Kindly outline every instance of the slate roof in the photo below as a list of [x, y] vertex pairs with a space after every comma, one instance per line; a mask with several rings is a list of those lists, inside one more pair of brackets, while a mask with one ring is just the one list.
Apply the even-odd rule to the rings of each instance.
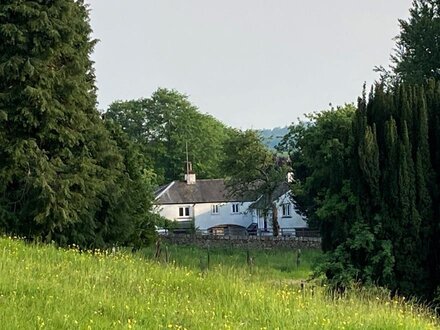
[[[287, 182], [283, 182], [275, 189], [271, 196], [271, 201], [277, 200], [280, 197], [286, 193], [290, 190], [289, 184]], [[250, 208], [258, 209], [260, 208], [264, 208], [265, 206], [264, 200], [260, 198], [255, 202], [250, 205]]]
[[184, 181], [174, 181], [167, 185], [160, 187], [155, 193], [156, 198], [155, 203], [160, 205], [169, 204], [180, 204], [203, 203], [237, 202], [254, 201], [240, 196], [231, 196], [228, 192], [224, 179], [198, 179], [195, 184], [188, 184]]

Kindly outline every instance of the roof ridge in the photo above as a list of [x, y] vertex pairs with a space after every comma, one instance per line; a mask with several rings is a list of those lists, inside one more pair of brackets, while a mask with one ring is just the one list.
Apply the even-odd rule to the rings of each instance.
[[161, 192], [156, 196], [155, 200], [159, 199], [162, 195], [166, 192], [175, 184], [176, 180], [174, 181], [173, 181]]
[[[221, 178], [217, 178], [213, 179], [198, 179], [197, 178], [196, 183], [202, 181], [224, 181], [227, 179]], [[184, 180], [175, 180], [178, 181], [180, 183], [186, 183], [186, 181]]]

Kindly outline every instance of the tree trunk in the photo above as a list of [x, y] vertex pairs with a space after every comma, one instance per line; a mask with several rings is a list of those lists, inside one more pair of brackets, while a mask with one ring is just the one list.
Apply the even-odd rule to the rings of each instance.
[[279, 236], [280, 228], [278, 221], [278, 210], [275, 202], [272, 205], [272, 220], [273, 236]]

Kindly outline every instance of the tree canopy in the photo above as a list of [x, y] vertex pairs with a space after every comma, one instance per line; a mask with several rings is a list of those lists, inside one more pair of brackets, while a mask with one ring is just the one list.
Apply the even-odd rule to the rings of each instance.
[[284, 163], [277, 158], [276, 154], [270, 151], [264, 144], [261, 137], [257, 131], [250, 130], [242, 131], [236, 130], [225, 143], [224, 151], [226, 156], [222, 164], [222, 166], [227, 174], [227, 185], [231, 194], [245, 195], [255, 200], [260, 199], [260, 204], [264, 217], [271, 215], [273, 232], [274, 236], [278, 236], [279, 232], [279, 228], [277, 212], [274, 193], [280, 184], [286, 180], [287, 168]]
[[105, 116], [119, 124], [126, 133], [135, 141], [140, 144], [143, 151], [149, 158], [150, 163], [158, 177], [158, 182], [162, 183], [180, 179], [184, 172], [186, 157], [186, 146], [188, 146], [189, 157], [197, 174], [201, 178], [214, 178], [223, 177], [224, 173], [219, 165], [224, 156], [223, 149], [223, 144], [231, 130], [210, 115], [200, 113], [196, 107], [189, 102], [188, 97], [174, 90], [159, 88], [151, 97], [137, 100], [115, 102], [109, 108]]
[[278, 147], [279, 150], [288, 152], [295, 179], [291, 186], [293, 200], [298, 211], [308, 219], [308, 223], [311, 228], [321, 229], [323, 245], [324, 252], [330, 250], [342, 242], [345, 237], [331, 228], [337, 228], [342, 231], [347, 230], [347, 222], [351, 216], [354, 195], [351, 191], [349, 182], [350, 176], [352, 122], [355, 112], [355, 107], [350, 105], [308, 115], [305, 121], [290, 126], [289, 131], [285, 136]]
[[367, 97], [365, 89], [356, 109], [350, 106], [331, 110], [309, 116], [310, 121], [292, 126], [281, 146], [290, 153], [295, 177], [295, 181], [292, 187], [297, 208], [309, 218], [310, 224], [321, 228], [323, 249], [326, 253], [326, 260], [320, 267], [332, 284], [342, 287], [354, 282], [386, 286], [396, 293], [438, 300], [440, 264], [438, 236], [440, 227], [440, 164], [439, 160], [440, 112], [440, 87], [438, 82], [440, 66], [439, 46], [440, 24], [440, 3], [436, 0], [414, 0], [409, 19], [400, 21], [401, 32], [396, 39], [396, 48], [392, 58], [393, 66], [390, 71], [382, 70], [381, 82], [375, 84]]
[[[66, 244], [74, 242], [83, 246], [101, 246], [119, 241], [121, 229], [129, 223], [129, 218], [123, 216], [133, 205], [115, 207], [128, 188], [127, 180], [132, 180], [135, 175], [123, 161], [128, 159], [104, 125], [96, 108], [95, 80], [93, 67], [89, 57], [96, 42], [90, 38], [91, 32], [87, 8], [82, 1], [65, 0], [47, 1], [26, 1], [10, 0], [0, 6], [0, 227], [4, 231], [34, 238]], [[141, 193], [145, 198], [137, 201], [147, 203], [151, 198]]]
[[410, 12], [410, 17], [406, 20], [399, 20], [400, 28], [400, 32], [396, 39], [396, 45], [394, 52], [391, 56], [391, 60], [393, 64], [390, 71], [380, 68], [384, 78], [392, 81], [404, 81], [408, 83], [423, 83], [430, 79], [440, 79], [440, 41], [438, 36], [440, 35], [440, 4], [438, 0], [414, 0]]
[[367, 98], [365, 94], [360, 98], [356, 111], [351, 105], [309, 116], [310, 122], [292, 126], [284, 141], [284, 145], [290, 153], [296, 182], [292, 186], [295, 201], [300, 211], [307, 215], [310, 222], [320, 227], [327, 260], [320, 268], [335, 285], [343, 286], [356, 281], [366, 284], [376, 284], [386, 286], [399, 293], [432, 298], [439, 283], [440, 260], [438, 244], [440, 204], [438, 191], [440, 186], [439, 140], [440, 132], [439, 119], [440, 85], [432, 81], [423, 86], [400, 85], [393, 89], [387, 89], [381, 84], [376, 85]]

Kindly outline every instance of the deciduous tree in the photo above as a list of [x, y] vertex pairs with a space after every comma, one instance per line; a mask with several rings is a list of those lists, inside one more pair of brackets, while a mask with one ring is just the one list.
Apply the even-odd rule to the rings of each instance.
[[386, 80], [390, 82], [400, 81], [404, 81], [408, 83], [422, 83], [431, 78], [440, 79], [440, 41], [438, 37], [440, 34], [440, 3], [436, 0], [414, 0], [410, 11], [410, 15], [407, 20], [399, 19], [400, 27], [400, 32], [396, 39], [396, 45], [395, 50], [391, 57], [392, 65], [391, 70], [387, 70], [382, 67], [378, 69]]
[[188, 97], [174, 90], [159, 88], [150, 98], [113, 103], [105, 115], [121, 125], [124, 131], [135, 141], [141, 145], [143, 150], [148, 157], [158, 177], [159, 184], [181, 178], [184, 172], [186, 156], [186, 147], [188, 144], [189, 157], [193, 164], [194, 169], [200, 178], [215, 178], [222, 177], [223, 173], [219, 165], [223, 157], [222, 146], [229, 133], [230, 129], [210, 115], [200, 113], [196, 107], [189, 102]]
[[277, 207], [275, 203], [277, 196], [273, 195], [281, 183], [286, 180], [287, 168], [283, 162], [278, 161], [276, 155], [268, 150], [268, 148], [263, 144], [262, 139], [256, 131], [251, 130], [241, 131], [238, 130], [226, 141], [224, 151], [226, 156], [222, 164], [224, 170], [227, 174], [227, 184], [230, 194], [235, 195], [248, 196], [254, 200], [259, 199], [259, 204], [265, 217], [271, 215], [273, 235], [278, 236], [280, 228], [278, 222]]

